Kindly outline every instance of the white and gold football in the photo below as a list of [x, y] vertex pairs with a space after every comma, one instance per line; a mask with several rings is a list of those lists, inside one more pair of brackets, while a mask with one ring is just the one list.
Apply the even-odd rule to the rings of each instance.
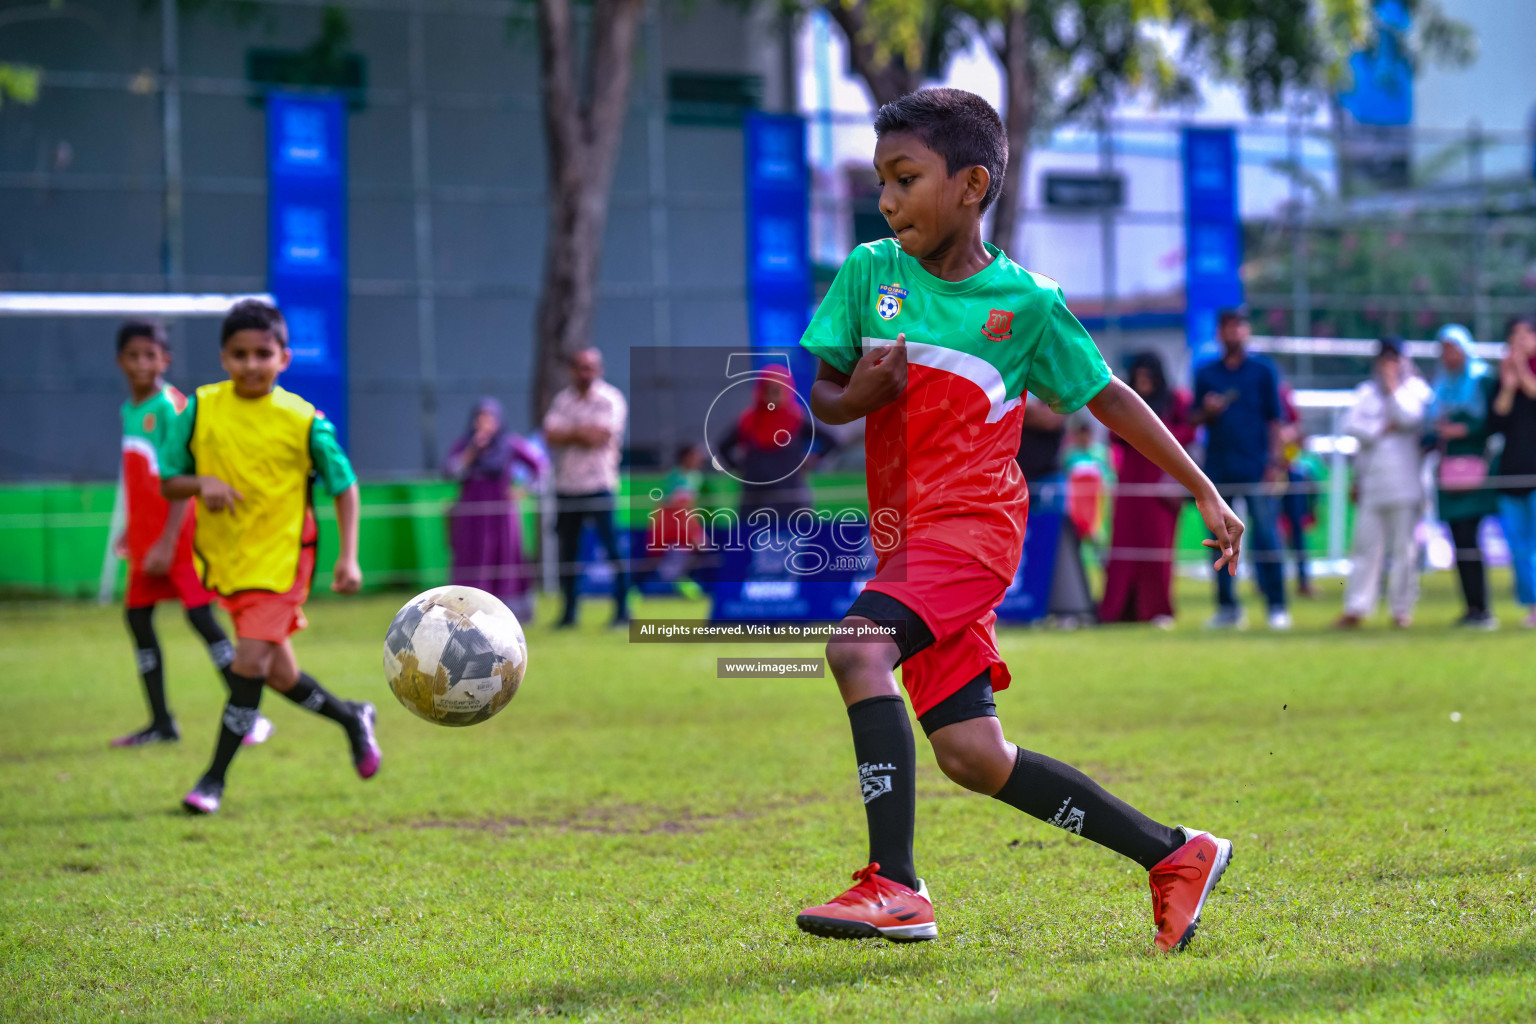
[[521, 625], [512, 611], [493, 594], [466, 586], [446, 586], [429, 590], [411, 599], [395, 616], [385, 637], [383, 656], [386, 678], [396, 698], [410, 711], [431, 723], [448, 726], [466, 726], [483, 722], [502, 710], [517, 692], [527, 667], [527, 644]]

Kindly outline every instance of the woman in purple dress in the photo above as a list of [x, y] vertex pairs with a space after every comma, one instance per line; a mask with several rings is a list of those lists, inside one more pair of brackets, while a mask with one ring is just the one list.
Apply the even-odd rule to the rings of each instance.
[[515, 467], [521, 465], [537, 480], [547, 466], [540, 452], [528, 442], [504, 430], [501, 403], [489, 396], [478, 401], [465, 433], [454, 443], [445, 461], [444, 472], [461, 484], [458, 500], [449, 511], [448, 530], [453, 559], [452, 584], [478, 588], [498, 596], [525, 624], [533, 618], [531, 571], [523, 556], [520, 521], [512, 480]]

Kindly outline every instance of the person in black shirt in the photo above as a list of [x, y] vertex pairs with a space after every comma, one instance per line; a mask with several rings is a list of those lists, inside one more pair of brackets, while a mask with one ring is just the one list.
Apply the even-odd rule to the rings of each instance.
[[1515, 317], [1505, 330], [1509, 351], [1500, 367], [1498, 392], [1492, 403], [1488, 424], [1489, 432], [1503, 435], [1504, 444], [1500, 465], [1499, 517], [1509, 549], [1517, 600], [1528, 610], [1524, 625], [1536, 629], [1536, 321], [1529, 317]]

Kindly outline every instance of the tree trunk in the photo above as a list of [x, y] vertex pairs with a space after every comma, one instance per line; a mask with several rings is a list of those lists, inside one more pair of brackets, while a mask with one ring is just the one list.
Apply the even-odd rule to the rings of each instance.
[[854, 70], [863, 78], [877, 107], [916, 90], [921, 84], [921, 72], [909, 69], [903, 59], [895, 55], [882, 59], [867, 31], [867, 12], [868, 0], [856, 0], [846, 3], [841, 0], [825, 0], [824, 6], [828, 14], [841, 28], [848, 44], [849, 58]]
[[643, 0], [597, 0], [593, 3], [583, 84], [577, 78], [570, 0], [538, 0], [538, 23], [541, 63], [541, 93], [547, 157], [549, 218], [543, 277], [536, 318], [536, 350], [532, 402], [537, 424], [565, 380], [569, 358], [591, 344], [595, 293], [612, 180], [627, 107], [635, 44], [643, 10]]
[[1009, 163], [1002, 189], [996, 201], [992, 230], [992, 243], [1007, 252], [1014, 248], [1017, 233], [1022, 224], [1021, 210], [1027, 194], [1027, 176], [1030, 139], [1036, 116], [1036, 72], [1030, 57], [1030, 43], [1025, 4], [1015, 2], [1005, 18], [1003, 46], [998, 55], [1004, 71], [1005, 103], [1004, 123], [1009, 145]]

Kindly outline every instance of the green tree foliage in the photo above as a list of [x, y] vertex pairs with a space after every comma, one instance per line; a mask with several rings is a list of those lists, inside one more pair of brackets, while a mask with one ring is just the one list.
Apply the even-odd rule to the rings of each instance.
[[[10, 62], [0, 62], [0, 109], [8, 102], [29, 105], [36, 102], [40, 90], [41, 70], [29, 64]], [[65, 16], [69, 13], [63, 0], [46, 0], [46, 2], [15, 7], [0, 11], [0, 32], [19, 24]]]
[[[1374, 15], [1373, 0], [820, 0], [848, 38], [851, 63], [879, 104], [898, 97], [939, 73], [970, 32], [979, 34], [995, 52], [1004, 72], [1005, 111], [1013, 163], [996, 218], [994, 237], [1005, 243], [1014, 237], [1018, 179], [1022, 179], [1031, 137], [1067, 120], [1101, 116], [1115, 101], [1142, 94], [1166, 104], [1194, 102], [1202, 79], [1237, 83], [1253, 113], [1275, 109], [1292, 97], [1328, 98], [1347, 82], [1347, 58], [1393, 30]], [[1436, 0], [1403, 0], [1413, 27], [1394, 39], [1410, 61], [1466, 62], [1472, 55], [1472, 39], [1466, 27], [1446, 16]]]

